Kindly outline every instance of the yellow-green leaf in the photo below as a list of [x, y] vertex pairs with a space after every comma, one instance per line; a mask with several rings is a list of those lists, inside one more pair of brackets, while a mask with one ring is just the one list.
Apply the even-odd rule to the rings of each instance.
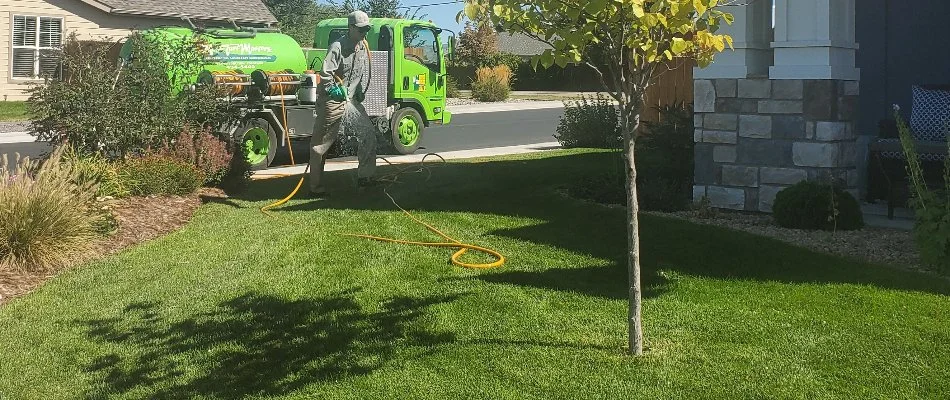
[[634, 15], [638, 18], [643, 18], [645, 14], [642, 4], [640, 4], [634, 3], [632, 6]]
[[734, 15], [730, 13], [724, 12], [723, 11], [722, 16], [723, 20], [729, 25], [732, 25], [735, 19]]
[[724, 36], [720, 35], [721, 36], [716, 36], [714, 41], [713, 44], [715, 49], [720, 52], [724, 50], [725, 49], [725, 45]]
[[542, 66], [546, 69], [553, 65], [554, 61], [554, 56], [551, 49], [546, 49], [540, 57], [540, 61]]
[[694, 7], [699, 15], [700, 15], [704, 14], [707, 10], [706, 6], [703, 2], [703, 0], [693, 0], [693, 3]]
[[688, 43], [684, 39], [680, 38], [673, 38], [672, 45], [671, 47], [674, 54], [681, 54], [688, 48]]
[[733, 46], [733, 39], [731, 36], [727, 35], [725, 35], [725, 40], [731, 50], [735, 50]]

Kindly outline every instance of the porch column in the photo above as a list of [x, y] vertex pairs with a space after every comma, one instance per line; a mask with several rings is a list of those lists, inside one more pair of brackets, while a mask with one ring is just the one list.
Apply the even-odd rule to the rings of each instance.
[[732, 36], [734, 51], [727, 50], [717, 55], [713, 64], [705, 68], [694, 68], [694, 79], [713, 79], [720, 78], [739, 79], [757, 76], [766, 76], [772, 61], [772, 51], [770, 47], [770, 42], [772, 37], [771, 26], [771, 6], [765, 1], [753, 1], [748, 4], [727, 6], [721, 7], [721, 11], [734, 15], [734, 21], [732, 25], [722, 24], [720, 32]]
[[[782, 114], [786, 122], [794, 122], [796, 135], [791, 137], [791, 168], [807, 172], [807, 180], [832, 181], [843, 186], [859, 200], [866, 163], [866, 141], [857, 140], [854, 123], [857, 118], [860, 70], [855, 67], [855, 55], [858, 45], [855, 41], [855, 0], [775, 0], [775, 16], [774, 39], [771, 45], [774, 51], [774, 62], [769, 71], [769, 78], [786, 86], [801, 87], [801, 98], [773, 102], [771, 113]], [[759, 196], [766, 209], [774, 199], [767, 199], [783, 187], [763, 188], [759, 193], [767, 193], [767, 197]], [[800, 134], [800, 126], [804, 126], [804, 136]]]
[[[721, 11], [730, 12], [735, 19], [732, 25], [723, 25], [720, 32], [732, 36], [735, 50], [726, 50], [716, 55], [714, 62], [708, 67], [694, 69], [694, 200], [699, 201], [705, 196], [714, 207], [753, 211], [759, 210], [760, 158], [768, 159], [785, 150], [782, 146], [769, 143], [765, 138], [771, 137], [771, 119], [758, 115], [760, 101], [771, 97], [773, 90], [771, 82], [768, 78], [768, 69], [772, 61], [771, 36], [771, 5], [769, 1], [744, 1], [742, 5], [724, 6]], [[779, 87], [778, 92], [788, 92]]]
[[859, 80], [859, 72], [855, 65], [855, 52], [859, 46], [855, 43], [855, 0], [776, 0], [774, 41], [770, 44], [774, 51], [774, 64], [769, 70], [770, 79], [831, 79], [853, 81]]

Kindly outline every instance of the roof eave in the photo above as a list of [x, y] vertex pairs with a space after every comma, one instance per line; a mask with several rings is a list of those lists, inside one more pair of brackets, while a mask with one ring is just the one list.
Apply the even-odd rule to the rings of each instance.
[[108, 13], [112, 12], [112, 7], [106, 5], [98, 1], [92, 0], [80, 0], [84, 3]]
[[268, 24], [277, 24], [276, 19], [266, 20], [239, 18], [230, 18], [199, 15], [194, 15], [178, 13], [170, 13], [152, 12], [129, 9], [122, 9], [114, 8], [95, 0], [80, 0], [89, 5], [107, 13], [117, 15], [125, 15], [142, 16], [164, 18], [187, 18], [197, 20], [217, 21], [228, 22], [232, 21], [243, 23]]
[[154, 12], [126, 9], [111, 9], [110, 13], [118, 15], [128, 15], [154, 17], [169, 18], [187, 18], [197, 20], [216, 21], [227, 22], [232, 21], [246, 23], [269, 24], [277, 23], [277, 20], [265, 20], [238, 18], [231, 18], [211, 16], [186, 14], [180, 13], [172, 13]]

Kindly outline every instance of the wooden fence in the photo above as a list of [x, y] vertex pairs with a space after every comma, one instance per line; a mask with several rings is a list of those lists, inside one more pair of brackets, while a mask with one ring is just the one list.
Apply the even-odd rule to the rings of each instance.
[[655, 122], [659, 119], [659, 114], [654, 107], [685, 101], [687, 104], [691, 104], [693, 100], [693, 75], [692, 70], [696, 63], [692, 61], [681, 63], [677, 67], [667, 71], [658, 76], [653, 83], [648, 89], [645, 98], [645, 103], [643, 111], [641, 114], [641, 120]]

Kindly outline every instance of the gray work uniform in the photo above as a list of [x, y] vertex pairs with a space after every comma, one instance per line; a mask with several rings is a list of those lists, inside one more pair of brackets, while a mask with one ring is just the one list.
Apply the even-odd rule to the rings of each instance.
[[[376, 161], [376, 129], [362, 104], [364, 94], [369, 82], [369, 62], [367, 50], [362, 41], [354, 46], [348, 36], [344, 36], [330, 45], [322, 67], [321, 76], [322, 88], [318, 92], [315, 123], [310, 145], [310, 188], [312, 192], [323, 192], [322, 177], [326, 160], [326, 154], [335, 141], [344, 135], [356, 136], [358, 143], [357, 155], [358, 165], [357, 174], [359, 178], [370, 178], [375, 175]], [[339, 76], [346, 86], [349, 103], [332, 101], [326, 93], [325, 89], [337, 80], [332, 74]], [[348, 113], [344, 110], [347, 106], [351, 108]]]

